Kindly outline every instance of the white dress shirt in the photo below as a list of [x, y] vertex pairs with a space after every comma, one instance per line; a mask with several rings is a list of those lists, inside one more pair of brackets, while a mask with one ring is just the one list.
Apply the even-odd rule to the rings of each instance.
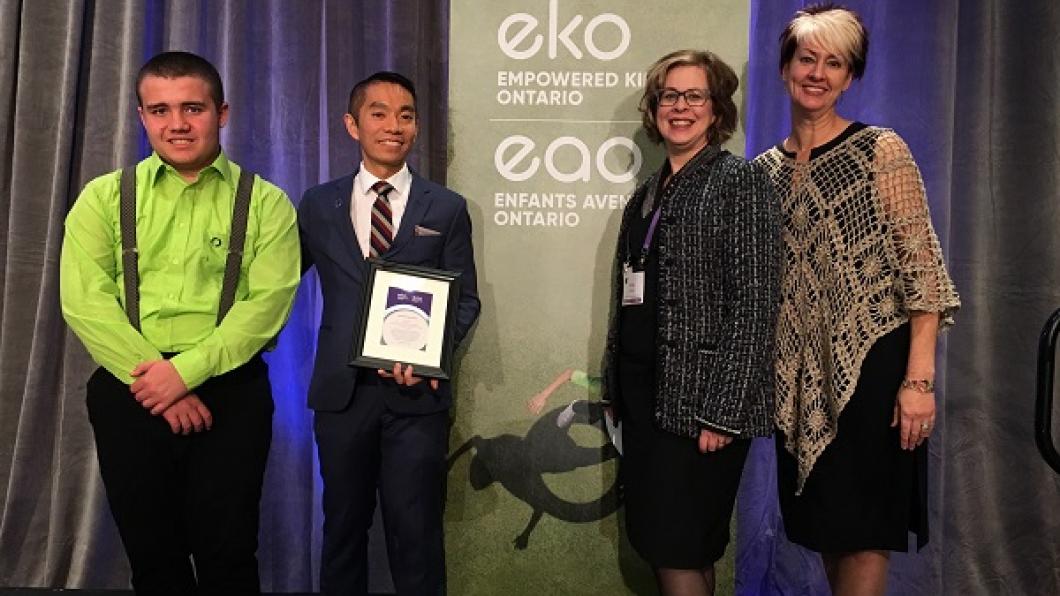
[[[362, 254], [367, 258], [369, 254], [371, 230], [371, 209], [378, 196], [371, 188], [380, 179], [366, 170], [362, 163], [354, 180], [350, 208], [350, 215]], [[406, 163], [401, 170], [385, 181], [395, 188], [388, 195], [392, 213], [392, 220], [395, 238], [399, 230], [402, 217], [407, 203], [412, 181], [411, 173]]]

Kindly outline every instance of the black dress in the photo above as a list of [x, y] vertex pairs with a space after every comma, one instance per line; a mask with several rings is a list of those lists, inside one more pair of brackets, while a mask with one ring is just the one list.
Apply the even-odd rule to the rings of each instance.
[[[643, 305], [621, 307], [619, 324], [618, 379], [622, 397], [620, 402], [624, 451], [620, 466], [628, 538], [638, 554], [655, 568], [703, 569], [722, 557], [729, 539], [730, 521], [743, 465], [750, 445], [750, 439], [737, 439], [717, 452], [700, 454], [697, 440], [660, 430], [655, 423], [656, 315], [657, 311], [658, 261], [653, 241], [645, 262], [645, 287]], [[646, 216], [634, 215], [622, 240], [628, 254], [639, 255], [651, 221], [651, 213]]]
[[784, 435], [778, 431], [776, 438], [778, 461], [778, 487], [786, 534], [791, 541], [819, 552], [832, 553], [868, 550], [907, 551], [910, 530], [917, 535], [918, 549], [928, 541], [927, 507], [927, 441], [911, 452], [900, 448], [899, 429], [890, 427], [896, 396], [906, 369], [911, 331], [907, 323], [875, 341], [863, 362], [855, 391], [838, 419], [836, 436], [817, 460], [805, 483], [802, 494], [796, 495], [797, 462], [784, 447]]

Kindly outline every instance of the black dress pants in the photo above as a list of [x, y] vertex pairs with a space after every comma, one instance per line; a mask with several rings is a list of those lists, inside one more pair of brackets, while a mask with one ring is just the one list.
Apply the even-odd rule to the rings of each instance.
[[323, 495], [324, 525], [320, 588], [323, 596], [362, 596], [367, 594], [368, 534], [376, 504], [377, 489], [380, 498], [389, 561], [396, 592], [399, 596], [430, 596], [444, 593], [445, 572], [443, 527], [444, 497], [449, 420], [448, 409], [426, 414], [401, 414], [391, 411], [385, 403], [399, 391], [393, 381], [376, 379], [373, 371], [365, 375], [348, 407], [340, 412], [316, 411], [314, 424], [324, 488]]
[[261, 487], [271, 436], [273, 402], [265, 362], [257, 357], [226, 374], [209, 379], [195, 391], [214, 417], [212, 429], [186, 435], [174, 434], [162, 416], [153, 416], [135, 400], [128, 386], [100, 367], [87, 383], [87, 404], [105, 489], [132, 571], [132, 584], [138, 595], [226, 594], [260, 594], [256, 555]]

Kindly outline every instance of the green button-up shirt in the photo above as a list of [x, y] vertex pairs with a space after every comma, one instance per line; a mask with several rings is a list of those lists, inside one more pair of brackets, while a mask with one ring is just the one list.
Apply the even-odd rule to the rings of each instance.
[[190, 184], [155, 153], [137, 165], [137, 236], [139, 253], [141, 334], [130, 323], [125, 313], [120, 230], [120, 170], [89, 181], [66, 218], [60, 270], [60, 293], [63, 316], [96, 361], [123, 382], [132, 383], [131, 371], [141, 362], [159, 359], [162, 352], [178, 353], [170, 360], [190, 390], [209, 378], [241, 366], [276, 336], [287, 318], [300, 277], [300, 252], [294, 207], [281, 189], [259, 178], [252, 195], [240, 277], [234, 304], [219, 327], [216, 323], [228, 246], [233, 206], [241, 168], [222, 153]]

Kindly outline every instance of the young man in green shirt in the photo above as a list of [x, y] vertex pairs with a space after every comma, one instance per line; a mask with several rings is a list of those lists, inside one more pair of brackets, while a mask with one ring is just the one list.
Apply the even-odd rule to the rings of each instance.
[[[122, 170], [89, 181], [66, 218], [61, 264], [61, 302], [65, 319], [100, 366], [87, 383], [87, 405], [108, 500], [130, 561], [133, 585], [138, 594], [239, 594], [260, 592], [256, 554], [261, 484], [271, 437], [272, 398], [265, 365], [259, 354], [277, 334], [288, 316], [300, 276], [299, 245], [294, 208], [282, 190], [259, 178], [253, 181], [246, 221], [241, 261], [235, 260], [226, 282], [230, 237], [239, 226], [233, 218], [239, 180], [248, 173], [226, 157], [219, 144], [219, 129], [227, 123], [228, 110], [218, 72], [206, 59], [185, 52], [165, 52], [145, 63], [137, 78], [138, 112], [154, 153], [135, 167], [135, 223], [123, 246], [121, 185]], [[126, 287], [126, 252], [135, 254], [136, 285]], [[222, 288], [226, 283], [235, 289], [230, 308], [222, 307]]]

